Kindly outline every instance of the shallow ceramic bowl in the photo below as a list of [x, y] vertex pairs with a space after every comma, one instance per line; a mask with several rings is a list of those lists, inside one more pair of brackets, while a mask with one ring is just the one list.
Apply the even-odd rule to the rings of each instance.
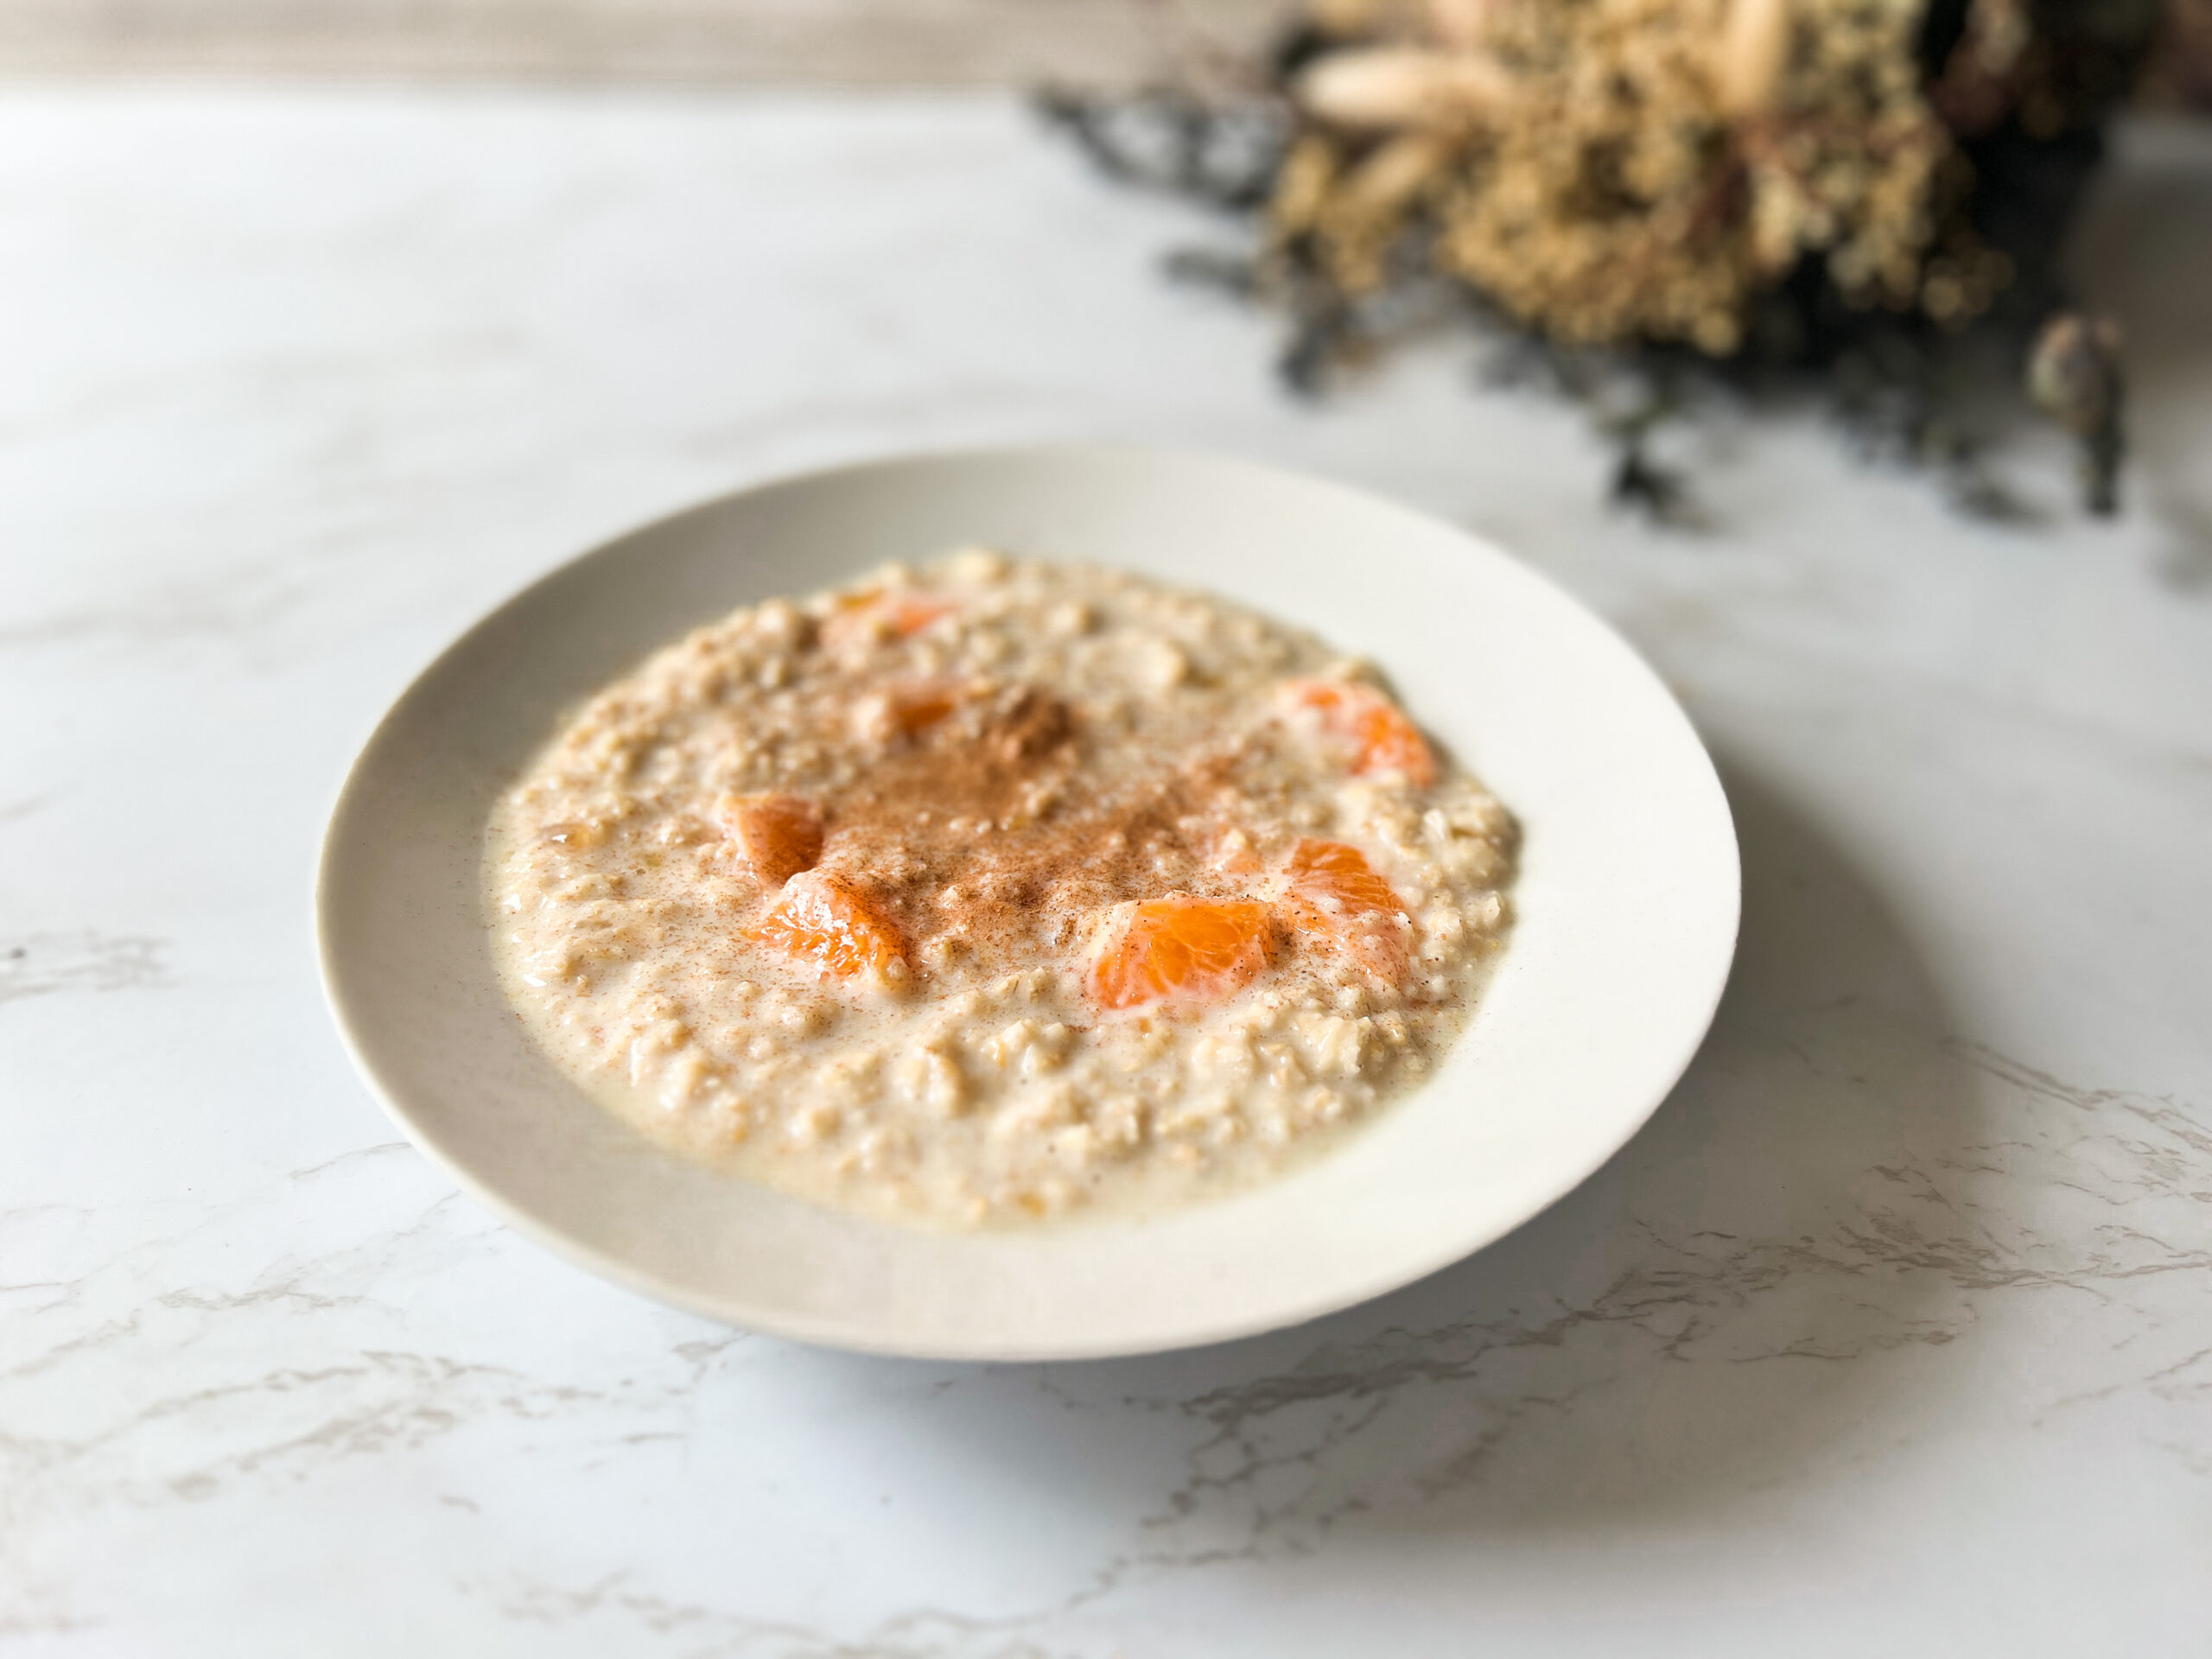
[[[1567, 1192], [1635, 1134], [1673, 1085], [1704, 1034], [1725, 982], [1737, 932], [1739, 868], [1729, 811], [1706, 753], [1666, 688], [1611, 630], [1528, 568], [1452, 527], [1340, 486], [1223, 460], [1108, 448], [1044, 448], [893, 460], [801, 477], [715, 501], [609, 543], [551, 574], [471, 629], [406, 690], [353, 766], [328, 830], [318, 890], [323, 969], [329, 1001], [364, 1074], [414, 1142], [514, 1227], [579, 1265], [652, 1298], [737, 1325], [825, 1344], [913, 1355], [1002, 1359], [1103, 1356], [1195, 1344], [1300, 1321], [1395, 1287], [1487, 1244]], [[536, 1047], [502, 996], [489, 955], [479, 873], [489, 810], [565, 710], [658, 646], [737, 606], [837, 583], [874, 565], [979, 543], [1050, 557], [1113, 563], [1258, 607], [1382, 664], [1414, 714], [1519, 815], [1525, 836], [1512, 940], [1473, 1024], [1430, 1080], [1325, 1154], [1268, 1186], [1154, 1217], [963, 1235], [906, 1229], [813, 1206], [664, 1154], [588, 1101]]]

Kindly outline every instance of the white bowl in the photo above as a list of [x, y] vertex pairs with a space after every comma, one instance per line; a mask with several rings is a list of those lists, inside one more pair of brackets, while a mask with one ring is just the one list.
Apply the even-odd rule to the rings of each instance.
[[[1738, 930], [1739, 868], [1730, 813], [1707, 756], [1675, 700], [1630, 648], [1592, 614], [1515, 560], [1447, 525], [1344, 486], [1230, 461], [1112, 448], [1056, 448], [912, 457], [814, 474], [745, 492], [645, 528], [556, 570], [468, 631], [398, 699], [353, 766], [327, 834], [318, 895], [325, 988], [361, 1071], [410, 1139], [494, 1212], [561, 1255], [647, 1296], [733, 1324], [837, 1347], [953, 1358], [1032, 1359], [1125, 1354], [1211, 1342], [1304, 1320], [1403, 1285], [1491, 1242], [1575, 1187], [1643, 1125], [1688, 1064], [1722, 992]], [[484, 827], [492, 804], [568, 707], [680, 632], [743, 604], [833, 584], [874, 564], [980, 543], [1053, 558], [1113, 563], [1257, 607], [1382, 664], [1414, 714], [1519, 815], [1525, 837], [1511, 942], [1473, 1024], [1429, 1081], [1325, 1156], [1258, 1190], [1147, 1218], [962, 1235], [904, 1229], [810, 1205], [663, 1153], [583, 1096], [531, 1043], [495, 982], [479, 896]]]

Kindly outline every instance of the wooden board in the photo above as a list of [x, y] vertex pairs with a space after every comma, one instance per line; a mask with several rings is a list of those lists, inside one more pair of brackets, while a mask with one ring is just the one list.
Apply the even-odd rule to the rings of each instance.
[[1126, 82], [1159, 76], [1179, 56], [1224, 46], [1248, 49], [1287, 9], [1276, 0], [0, 0], [0, 74], [201, 74], [270, 77], [894, 86], [1015, 85], [1049, 78]]

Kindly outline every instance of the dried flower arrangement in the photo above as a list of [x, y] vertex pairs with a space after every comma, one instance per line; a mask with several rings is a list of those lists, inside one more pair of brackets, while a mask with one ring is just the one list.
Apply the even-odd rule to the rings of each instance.
[[1958, 416], [1966, 364], [2024, 360], [2030, 397], [2077, 435], [2088, 506], [2113, 512], [2122, 446], [2117, 330], [2069, 310], [2053, 267], [2065, 219], [2099, 161], [2105, 123], [2134, 84], [2159, 22], [2158, 0], [1309, 0], [1310, 10], [1262, 66], [1130, 96], [1053, 92], [1039, 104], [1111, 175], [1169, 188], [1249, 218], [1255, 234], [1243, 250], [1180, 255], [1173, 268], [1281, 306], [1293, 321], [1281, 368], [1294, 390], [1316, 392], [1333, 371], [1444, 308], [1464, 309], [1504, 333], [1509, 372], [1541, 369], [1565, 391], [1594, 402], [1618, 448], [1613, 492], [1662, 518], [1681, 512], [1681, 483], [1649, 459], [1649, 435], [1700, 386], [1818, 385], [1867, 442], [1942, 467], [1966, 507], [1998, 515], [2010, 509]]

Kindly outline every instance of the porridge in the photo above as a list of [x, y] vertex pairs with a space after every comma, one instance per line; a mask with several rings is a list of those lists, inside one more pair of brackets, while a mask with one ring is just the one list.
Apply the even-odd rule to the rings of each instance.
[[1428, 1073], [1464, 1023], [1507, 931], [1516, 826], [1499, 802], [1441, 755], [1374, 677], [1313, 637], [1222, 601], [1114, 571], [968, 552], [807, 599], [745, 608], [662, 651], [575, 713], [495, 809], [486, 867], [496, 957], [510, 997], [543, 1046], [588, 1092], [659, 1143], [816, 1201], [918, 1221], [972, 1224], [1166, 1204], [1249, 1183], [1311, 1152]]

